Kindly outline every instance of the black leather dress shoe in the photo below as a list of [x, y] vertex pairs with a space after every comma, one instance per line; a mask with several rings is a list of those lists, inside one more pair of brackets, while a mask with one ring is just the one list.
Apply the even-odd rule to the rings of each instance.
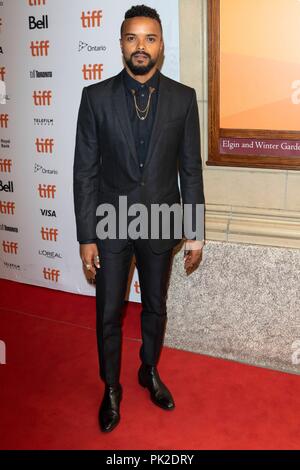
[[155, 366], [151, 366], [142, 364], [138, 372], [138, 376], [139, 384], [150, 391], [150, 396], [153, 403], [162, 408], [166, 410], [172, 410], [175, 406], [174, 401], [170, 392], [161, 380], [159, 376], [158, 372]]
[[117, 386], [110, 386], [106, 385], [103, 399], [101, 405], [99, 409], [99, 423], [100, 427], [103, 432], [110, 432], [116, 427], [120, 420], [120, 402], [122, 398], [122, 388], [120, 384]]

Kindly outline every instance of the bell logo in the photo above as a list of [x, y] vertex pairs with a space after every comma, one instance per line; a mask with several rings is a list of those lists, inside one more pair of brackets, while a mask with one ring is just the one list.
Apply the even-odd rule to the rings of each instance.
[[87, 11], [86, 13], [82, 11], [81, 19], [83, 28], [93, 28], [100, 27], [100, 24], [102, 16], [102, 10], [95, 10], [91, 12]]
[[101, 80], [102, 76], [103, 68], [103, 64], [92, 64], [94, 65], [89, 64], [88, 67], [85, 63], [83, 66], [82, 73], [83, 71], [83, 79], [86, 80]]
[[33, 57], [48, 56], [49, 42], [49, 40], [43, 40], [39, 41], [31, 41], [30, 45], [31, 53]]
[[11, 201], [0, 201], [0, 214], [10, 215], [14, 215], [15, 207], [15, 203]]
[[5, 80], [5, 72], [6, 74], [5, 70], [5, 67], [0, 67], [0, 80], [3, 81]]
[[33, 96], [34, 106], [50, 106], [51, 104], [52, 93], [51, 90], [45, 90], [43, 91], [35, 91], [33, 92]]
[[10, 159], [4, 159], [0, 158], [0, 172], [3, 173], [9, 173], [11, 172], [12, 164], [12, 160]]
[[43, 15], [41, 20], [36, 20], [34, 16], [29, 16], [29, 30], [40, 29], [48, 29], [48, 15]]
[[35, 143], [37, 152], [40, 153], [48, 153], [52, 154], [53, 153], [54, 139], [46, 138], [47, 139], [40, 138], [42, 139], [37, 138]]
[[39, 184], [38, 189], [38, 191], [40, 198], [54, 199], [55, 197], [56, 190], [56, 186], [54, 185]]
[[2, 242], [3, 252], [6, 253], [13, 254], [17, 254], [18, 248], [18, 243], [16, 242], [12, 242], [4, 241]]
[[60, 275], [60, 271], [58, 269], [44, 268], [43, 267], [43, 271], [44, 279], [56, 282], [58, 282], [58, 279]]
[[4, 341], [0, 340], [0, 365], [5, 365], [6, 363], [6, 346]]
[[8, 114], [0, 114], [0, 127], [3, 128], [7, 128], [8, 126], [8, 118], [9, 120]]
[[46, 5], [46, 0], [28, 0], [29, 7], [30, 6], [41, 6]]
[[57, 241], [58, 231], [58, 229], [54, 228], [48, 228], [42, 227], [41, 230], [42, 239], [46, 241]]

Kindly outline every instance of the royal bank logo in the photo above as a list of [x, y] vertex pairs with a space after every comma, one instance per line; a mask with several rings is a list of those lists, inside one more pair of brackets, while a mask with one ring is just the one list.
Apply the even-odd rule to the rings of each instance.
[[83, 79], [86, 81], [93, 80], [101, 80], [102, 78], [103, 68], [103, 64], [90, 64], [88, 65], [84, 64], [82, 70], [83, 75]]
[[33, 16], [29, 16], [28, 20], [29, 22], [29, 30], [40, 29], [48, 29], [48, 15], [42, 15], [42, 19], [38, 20]]
[[38, 173], [50, 175], [58, 175], [58, 171], [55, 169], [50, 169], [46, 168], [43, 166], [39, 164], [35, 163], [34, 166], [34, 173]]
[[82, 27], [85, 29], [88, 28], [98, 28], [101, 26], [102, 10], [94, 10], [92, 11], [88, 11], [86, 12], [82, 11], [81, 18]]
[[29, 72], [30, 76], [31, 79], [48, 78], [52, 78], [53, 76], [53, 75], [52, 71], [43, 71], [33, 70]]
[[78, 52], [86, 51], [89, 52], [97, 52], [106, 51], [107, 49], [108, 48], [104, 45], [99, 46], [93, 45], [90, 44], [82, 41], [79, 41]]
[[7, 241], [3, 240], [2, 243], [2, 249], [3, 253], [7, 254], [11, 254], [15, 255], [18, 254], [18, 244], [17, 242]]
[[8, 149], [10, 148], [11, 141], [9, 140], [11, 139], [1, 139], [1, 148]]

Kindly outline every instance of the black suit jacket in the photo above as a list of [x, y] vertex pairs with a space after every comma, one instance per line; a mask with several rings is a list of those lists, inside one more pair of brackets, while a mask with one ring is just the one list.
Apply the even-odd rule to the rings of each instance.
[[[101, 217], [96, 215], [97, 206], [101, 203], [110, 203], [115, 207], [118, 221], [118, 197], [125, 194], [128, 198], [128, 206], [134, 203], [143, 203], [150, 209], [151, 203], [163, 204], [186, 203], [192, 204], [194, 209], [196, 204], [204, 204], [199, 119], [195, 89], [170, 79], [159, 72], [160, 83], [156, 113], [143, 172], [140, 169], [131, 124], [129, 117], [121, 72], [115, 76], [83, 88], [77, 123], [75, 154], [73, 172], [74, 202], [78, 242], [96, 238], [96, 226]], [[171, 233], [169, 238], [148, 238], [153, 252], [160, 253], [178, 244], [181, 239], [173, 236], [171, 223]], [[98, 240], [100, 247], [118, 253], [124, 246], [127, 240], [117, 239]], [[178, 185], [178, 172], [179, 170], [181, 194]]]

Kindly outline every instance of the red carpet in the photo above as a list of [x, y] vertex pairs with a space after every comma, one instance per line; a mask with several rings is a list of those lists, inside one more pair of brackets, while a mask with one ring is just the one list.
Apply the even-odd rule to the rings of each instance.
[[98, 430], [97, 413], [104, 385], [99, 381], [94, 324], [95, 299], [8, 281], [0, 280], [1, 297], [0, 314], [0, 340], [5, 341], [7, 349], [7, 365], [0, 365], [0, 449], [7, 449], [188, 449], [300, 449], [300, 377], [226, 361], [164, 347], [159, 367], [160, 373], [172, 391], [176, 402], [176, 410], [169, 412], [161, 410], [149, 401], [148, 393], [137, 384], [140, 304], [128, 304], [124, 327], [122, 371], [122, 381], [124, 392], [121, 411], [121, 424], [110, 434], [103, 434]]

